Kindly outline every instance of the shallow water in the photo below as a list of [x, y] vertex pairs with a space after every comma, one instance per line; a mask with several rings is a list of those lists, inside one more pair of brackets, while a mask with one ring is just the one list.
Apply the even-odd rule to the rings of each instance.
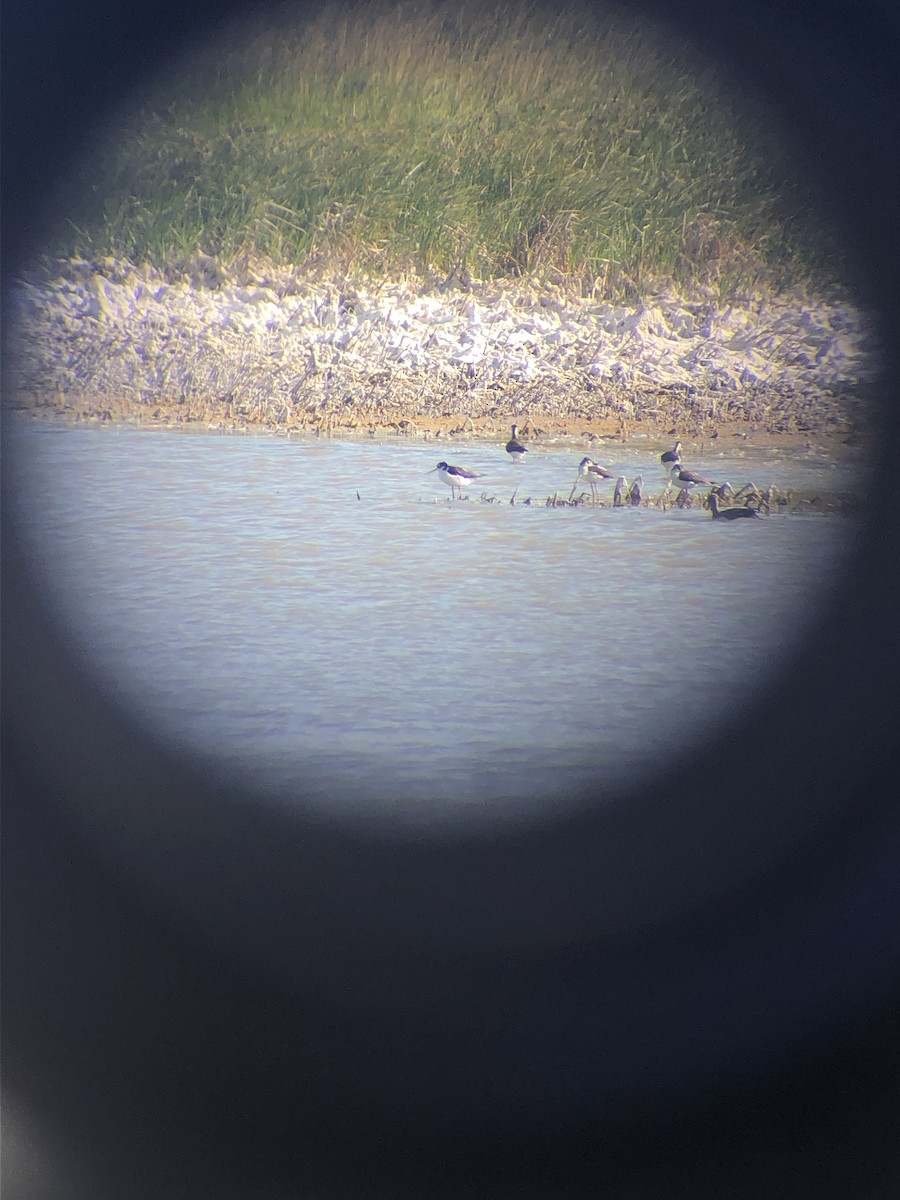
[[[559, 798], [588, 781], [611, 797], [673, 759], [716, 709], [743, 706], [803, 631], [804, 618], [838, 578], [857, 527], [849, 517], [797, 514], [737, 523], [714, 522], [701, 510], [546, 508], [547, 495], [569, 496], [582, 450], [536, 447], [520, 465], [487, 443], [448, 447], [418, 442], [344, 442], [116, 429], [27, 427], [15, 432], [19, 517], [28, 530], [48, 597], [66, 613], [75, 642], [118, 698], [173, 740], [210, 753], [217, 770], [294, 804], [314, 780], [321, 803], [420, 822], [456, 814], [494, 818]], [[720, 481], [834, 490], [849, 483], [846, 470], [812, 454], [749, 452], [745, 456], [692, 458], [690, 466]], [[647, 496], [663, 490], [656, 443], [597, 450], [591, 455], [630, 480], [641, 470]], [[484, 473], [468, 499], [453, 501], [431, 468], [443, 457]]]

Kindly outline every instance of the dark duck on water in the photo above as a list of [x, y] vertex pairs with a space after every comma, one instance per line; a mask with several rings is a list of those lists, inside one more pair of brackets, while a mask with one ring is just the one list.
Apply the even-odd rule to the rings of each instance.
[[712, 513], [713, 519], [722, 519], [731, 521], [744, 518], [760, 518], [761, 515], [758, 510], [748, 506], [739, 506], [724, 508], [719, 508], [719, 499], [715, 491], [711, 491], [707, 499], [708, 505]]

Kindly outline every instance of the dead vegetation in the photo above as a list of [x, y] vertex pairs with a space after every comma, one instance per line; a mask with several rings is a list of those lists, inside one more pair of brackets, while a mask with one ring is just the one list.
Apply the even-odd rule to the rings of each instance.
[[46, 416], [58, 415], [77, 422], [126, 422], [151, 425], [194, 426], [237, 432], [257, 430], [330, 436], [407, 436], [425, 439], [490, 438], [501, 435], [515, 419], [524, 435], [533, 439], [571, 437], [588, 444], [603, 439], [625, 440], [639, 432], [667, 434], [677, 429], [680, 436], [701, 446], [727, 436], [745, 440], [766, 437], [857, 441], [865, 435], [864, 400], [852, 390], [834, 394], [815, 387], [805, 391], [767, 386], [732, 394], [710, 393], [691, 387], [598, 383], [575, 371], [533, 384], [493, 383], [479, 388], [462, 371], [456, 381], [443, 374], [417, 379], [377, 371], [360, 380], [335, 379], [328, 372], [312, 375], [285, 397], [270, 386], [235, 387], [226, 392], [215, 389], [213, 380], [195, 379], [189, 392], [172, 399], [163, 390], [153, 395], [121, 388], [104, 392], [54, 389], [22, 390], [7, 400], [7, 407]]
[[[480, 504], [554, 508], [626, 509], [636, 507], [666, 512], [672, 509], [711, 512], [709, 494], [681, 492], [674, 498], [668, 486], [656, 494], [642, 495], [637, 503], [621, 497], [618, 503], [615, 497], [609, 502], [592, 497], [589, 491], [577, 492], [574, 486], [568, 497], [557, 491], [550, 495], [519, 497], [518, 487], [507, 500], [483, 490], [477, 498], [467, 493], [455, 499], [434, 497], [434, 503], [476, 502]], [[761, 490], [751, 481], [734, 490], [727, 482], [712, 489], [720, 504], [720, 511], [726, 511], [730, 507], [749, 507], [762, 516], [808, 512], [852, 514], [860, 509], [859, 498], [847, 493], [810, 493], [777, 488], [773, 484]]]

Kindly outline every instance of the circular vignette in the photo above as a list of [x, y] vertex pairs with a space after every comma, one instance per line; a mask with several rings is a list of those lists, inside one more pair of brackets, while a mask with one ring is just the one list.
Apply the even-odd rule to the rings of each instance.
[[[97, 1051], [86, 1072], [156, 1117], [171, 1079], [158, 1050], [169, 1036], [194, 1071], [220, 1071], [223, 1095], [178, 1093], [174, 1110], [232, 1139], [245, 1169], [260, 1154], [286, 1179], [297, 1164], [289, 1138], [318, 1127], [352, 1129], [367, 1153], [395, 1122], [433, 1136], [452, 1125], [456, 1139], [532, 1130], [575, 1130], [586, 1120], [656, 1120], [720, 1087], [735, 1087], [823, 1043], [859, 1009], [873, 1008], [897, 987], [896, 912], [891, 900], [900, 859], [894, 797], [897, 763], [895, 689], [899, 654], [894, 598], [898, 513], [873, 504], [852, 574], [767, 700], [787, 715], [776, 730], [749, 719], [677, 766], [691, 793], [676, 822], [668, 780], [604, 814], [585, 807], [570, 818], [515, 834], [422, 843], [287, 819], [210, 790], [194, 764], [177, 761], [109, 709], [67, 658], [64, 640], [47, 624], [9, 530], [5, 605], [7, 822], [18, 854], [11, 886], [26, 919], [16, 939], [7, 1015], [15, 1083], [53, 1107], [33, 1076], [42, 1053], [78, 1035]], [[784, 116], [852, 249], [857, 288], [879, 315], [889, 369], [896, 366], [898, 271], [892, 205], [898, 190], [897, 28], [886, 9], [873, 4], [848, 16], [839, 5], [748, 3], [737, 13], [697, 0], [666, 8], [666, 15], [768, 96]], [[6, 74], [5, 277], [12, 277], [40, 234], [31, 221], [67, 155], [134, 75], [160, 61], [171, 42], [159, 12], [97, 3], [77, 12], [50, 7], [46, 27], [31, 13], [7, 18], [7, 43], [22, 49]], [[113, 972], [130, 943], [137, 973], [166, 967], [153, 992], [85, 986], [75, 962], [51, 951], [53, 928], [93, 942], [93, 964]], [[268, 1134], [255, 1150], [224, 1107], [249, 1075]], [[878, 477], [888, 478], [899, 415], [881, 397]], [[99, 1013], [130, 1039], [126, 1072], [96, 1028]], [[70, 1001], [43, 1041], [38, 1033], [54, 984]], [[168, 981], [177, 963], [191, 982], [190, 1002]], [[54, 1097], [58, 1112], [78, 1094], [71, 1077]], [[235, 985], [230, 1011], [220, 991], [225, 969]], [[219, 17], [223, 6], [197, 5], [193, 19]], [[90, 38], [94, 57], [67, 53]], [[305, 1099], [284, 1115], [302, 1080]], [[310, 1157], [328, 1158], [327, 1136]]]

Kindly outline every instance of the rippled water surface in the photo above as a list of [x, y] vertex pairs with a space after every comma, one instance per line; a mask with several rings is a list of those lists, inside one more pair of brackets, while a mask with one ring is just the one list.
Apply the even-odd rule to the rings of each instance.
[[[514, 464], [494, 445], [307, 441], [258, 436], [30, 427], [17, 432], [21, 509], [49, 595], [71, 615], [77, 642], [119, 697], [176, 740], [212, 753], [220, 769], [293, 801], [312, 778], [327, 790], [332, 805], [354, 804], [416, 821], [447, 809], [480, 815], [514, 811], [521, 802], [562, 795], [587, 779], [612, 793], [649, 772], [700, 731], [712, 712], [743, 704], [803, 629], [803, 619], [839, 574], [856, 527], [848, 517], [801, 513], [728, 524], [699, 511], [545, 507], [547, 495], [569, 496], [581, 449], [535, 447], [523, 464]], [[812, 454], [692, 459], [689, 465], [718, 480], [835, 489], [848, 481], [835, 465]], [[657, 444], [608, 447], [592, 455], [631, 479], [641, 470], [650, 496], [662, 490]], [[484, 473], [467, 500], [453, 501], [431, 469], [440, 456]]]

